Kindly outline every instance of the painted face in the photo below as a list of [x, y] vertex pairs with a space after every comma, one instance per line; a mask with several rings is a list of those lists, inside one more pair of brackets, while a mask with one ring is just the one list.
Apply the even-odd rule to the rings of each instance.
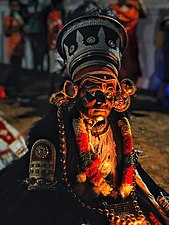
[[114, 103], [114, 97], [116, 84], [116, 80], [111, 79], [110, 81], [99, 80], [94, 78], [86, 78], [81, 87], [79, 91], [80, 107], [81, 112], [89, 119], [92, 119], [96, 121], [96, 122], [104, 120], [109, 114], [113, 107]]

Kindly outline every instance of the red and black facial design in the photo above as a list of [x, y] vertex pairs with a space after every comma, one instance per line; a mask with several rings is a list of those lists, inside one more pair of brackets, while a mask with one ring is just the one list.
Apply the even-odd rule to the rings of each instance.
[[117, 80], [115, 79], [106, 80], [98, 78], [90, 77], [88, 77], [81, 81], [79, 92], [80, 110], [88, 119], [93, 119], [96, 121], [100, 121], [105, 119], [109, 114], [113, 107], [114, 103], [114, 96], [116, 92], [116, 90]]

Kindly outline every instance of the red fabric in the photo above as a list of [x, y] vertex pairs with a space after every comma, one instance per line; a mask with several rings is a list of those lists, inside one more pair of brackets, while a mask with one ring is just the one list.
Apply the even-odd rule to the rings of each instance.
[[149, 217], [152, 225], [162, 225], [156, 218], [152, 212], [150, 212]]
[[1, 120], [0, 123], [0, 138], [1, 138], [9, 145], [15, 141], [16, 139], [13, 135], [5, 125], [5, 122], [4, 124]]
[[5, 91], [1, 85], [0, 88], [0, 99], [2, 99], [6, 97], [6, 95]]
[[139, 2], [138, 0], [126, 0], [126, 4], [130, 6], [132, 6], [138, 8]]
[[58, 32], [62, 29], [62, 16], [60, 11], [59, 11], [54, 10], [50, 12], [47, 19], [48, 31], [48, 45], [49, 49], [55, 49], [56, 47], [56, 40]]
[[121, 7], [117, 4], [112, 4], [112, 10], [114, 10], [117, 16], [121, 21], [121, 22], [124, 26], [128, 34], [129, 38], [128, 47], [122, 59], [122, 65], [120, 71], [121, 76], [120, 80], [126, 77], [130, 78], [131, 79], [136, 83], [138, 78], [142, 75], [139, 63], [138, 56], [138, 46], [136, 34], [136, 29], [139, 18], [139, 4], [138, 0], [129, 0], [124, 4], [129, 8], [125, 12], [124, 8]]
[[[13, 55], [18, 56], [22, 56], [23, 54], [23, 48], [24, 46], [23, 41], [23, 37], [21, 29], [18, 28], [15, 32], [11, 33], [11, 35], [7, 36], [6, 35], [7, 43], [7, 52], [9, 57], [11, 57]], [[23, 21], [21, 18], [20, 20], [16, 19], [15, 18], [10, 16], [5, 16], [3, 20], [3, 26], [7, 28], [12, 27], [14, 29], [19, 26], [21, 27], [23, 25]]]
[[116, 13], [117, 17], [120, 19], [128, 33], [135, 33], [136, 26], [138, 22], [139, 16], [138, 3], [136, 2], [134, 3], [132, 3], [128, 4], [129, 8], [127, 11], [124, 11], [118, 4], [114, 4], [113, 3], [112, 8]]
[[5, 155], [11, 152], [11, 150], [10, 149], [6, 149], [6, 150], [0, 152], [0, 156]]

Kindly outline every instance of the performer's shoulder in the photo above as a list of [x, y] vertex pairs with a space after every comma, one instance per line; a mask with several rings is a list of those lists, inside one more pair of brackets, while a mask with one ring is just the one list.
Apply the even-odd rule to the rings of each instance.
[[45, 139], [53, 143], [54, 144], [56, 144], [57, 140], [58, 125], [57, 114], [57, 109], [51, 112], [48, 112], [45, 116], [35, 123], [30, 129], [28, 135], [28, 148], [31, 149], [34, 143], [39, 140], [41, 139]]

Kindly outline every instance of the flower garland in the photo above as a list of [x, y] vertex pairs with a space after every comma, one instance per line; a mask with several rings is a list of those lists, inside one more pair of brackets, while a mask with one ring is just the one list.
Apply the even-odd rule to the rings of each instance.
[[99, 168], [100, 163], [101, 163], [99, 158], [95, 155], [91, 154], [90, 150], [90, 146], [88, 134], [86, 130], [86, 128], [85, 123], [84, 123], [82, 118], [78, 119], [73, 121], [74, 130], [75, 128], [76, 139], [79, 149], [79, 153], [80, 157], [81, 165], [83, 172], [77, 176], [77, 180], [80, 182], [85, 182], [87, 177], [94, 186], [94, 191], [98, 194], [102, 193], [105, 196], [109, 195], [113, 189], [111, 187], [101, 175], [101, 174], [98, 168]]
[[118, 121], [118, 124], [121, 129], [121, 131], [123, 139], [123, 149], [124, 167], [122, 179], [121, 185], [119, 189], [120, 193], [123, 198], [127, 197], [129, 195], [133, 188], [133, 184], [134, 180], [133, 181], [134, 175], [134, 161], [132, 151], [132, 145], [133, 147], [132, 141], [132, 137], [130, 125], [128, 119], [125, 117], [122, 118], [122, 119]]
[[[87, 177], [94, 186], [93, 188], [95, 192], [99, 195], [100, 193], [104, 196], [106, 196], [110, 195], [113, 190], [113, 189], [107, 181], [102, 177], [101, 172], [99, 169], [100, 164], [101, 164], [100, 160], [97, 155], [91, 152], [90, 148], [90, 144], [88, 132], [87, 132], [85, 124], [82, 118], [78, 118], [80, 119], [74, 119], [73, 124], [74, 130], [75, 130], [77, 145], [78, 145], [81, 165], [82, 172], [77, 176], [77, 181], [80, 182], [86, 182]], [[118, 125], [120, 126], [123, 138], [123, 143], [124, 165], [124, 169], [121, 186], [120, 185], [119, 191], [122, 197], [124, 198], [128, 196], [133, 188], [133, 176], [134, 170], [132, 157], [132, 140], [129, 122], [128, 122], [127, 118], [122, 118], [122, 120], [118, 121]]]

